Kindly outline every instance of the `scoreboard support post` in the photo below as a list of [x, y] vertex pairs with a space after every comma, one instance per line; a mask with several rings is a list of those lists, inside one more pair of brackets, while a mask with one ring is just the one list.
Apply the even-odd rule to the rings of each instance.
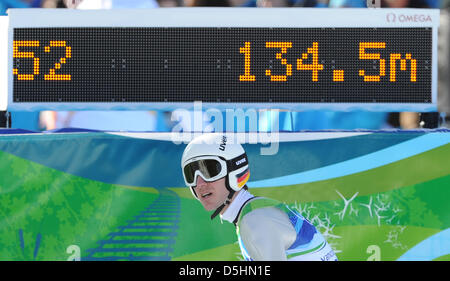
[[10, 112], [6, 111], [0, 111], [0, 128], [11, 128], [11, 116]]

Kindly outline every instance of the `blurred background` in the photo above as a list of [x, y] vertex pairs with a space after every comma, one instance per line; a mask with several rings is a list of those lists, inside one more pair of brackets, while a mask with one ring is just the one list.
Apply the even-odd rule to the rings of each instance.
[[[271, 113], [267, 110], [258, 115], [258, 131], [269, 131], [274, 121], [278, 123], [279, 131], [325, 130], [333, 129], [340, 130], [368, 129], [373, 130], [396, 128], [400, 129], [441, 128], [449, 128], [450, 122], [450, 81], [449, 77], [450, 51], [450, 33], [449, 22], [450, 0], [381, 0], [381, 8], [433, 8], [441, 9], [441, 22], [439, 30], [439, 59], [438, 66], [439, 70], [438, 85], [438, 112], [368, 112], [364, 111], [348, 112], [326, 111], [305, 111], [301, 112], [281, 111], [277, 119], [271, 118]], [[170, 132], [176, 124], [183, 126], [183, 130], [188, 131], [196, 126], [185, 122], [194, 122], [193, 117], [183, 121], [181, 116], [175, 116], [173, 112], [155, 111], [44, 111], [40, 112], [12, 112], [10, 127], [14, 128], [35, 131], [46, 131], [64, 128], [79, 128], [110, 131], [141, 131]], [[356, 8], [366, 8], [366, 0], [158, 0], [6, 0], [0, 0], [0, 14], [5, 15], [8, 8], [114, 9], [129, 8], [199, 7], [203, 6], [220, 7], [252, 7], [257, 8], [274, 7], [343, 8], [347, 7]], [[208, 125], [210, 132], [216, 129]], [[204, 121], [203, 127], [207, 126], [209, 122]], [[225, 123], [222, 128], [228, 128]]]

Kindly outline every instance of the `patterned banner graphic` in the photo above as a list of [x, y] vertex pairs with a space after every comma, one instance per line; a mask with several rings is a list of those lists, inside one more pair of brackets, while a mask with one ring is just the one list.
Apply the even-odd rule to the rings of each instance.
[[[218, 218], [211, 221], [210, 216], [184, 185], [180, 163], [185, 144], [173, 143], [167, 135], [155, 133], [56, 132], [23, 134], [4, 129], [0, 134], [0, 260], [220, 260], [229, 261], [242, 259], [233, 225]], [[254, 195], [268, 197], [284, 202], [301, 213], [323, 233], [340, 260], [450, 260], [450, 131], [380, 131], [293, 133], [281, 134], [278, 150], [274, 155], [263, 155], [259, 152], [266, 144], [244, 144], [250, 167], [249, 191]]]

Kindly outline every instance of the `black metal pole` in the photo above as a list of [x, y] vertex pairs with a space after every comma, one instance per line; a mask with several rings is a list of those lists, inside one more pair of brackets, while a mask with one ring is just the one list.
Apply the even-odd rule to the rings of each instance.
[[0, 111], [0, 128], [11, 128], [11, 116], [10, 112], [6, 111]]

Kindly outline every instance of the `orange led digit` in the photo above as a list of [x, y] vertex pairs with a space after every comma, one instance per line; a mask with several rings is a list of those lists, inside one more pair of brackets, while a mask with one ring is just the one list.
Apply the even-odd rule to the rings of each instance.
[[400, 70], [402, 71], [406, 71], [407, 69], [406, 64], [407, 66], [407, 60], [411, 61], [410, 62], [410, 71], [411, 69], [410, 80], [412, 82], [417, 82], [417, 63], [416, 59], [413, 59], [411, 54], [407, 53], [405, 59], [402, 59], [402, 55], [400, 54], [391, 54], [390, 57], [390, 81], [392, 82], [396, 82], [396, 61], [400, 59]]
[[[318, 42], [313, 42], [313, 47], [307, 49], [307, 53], [303, 53], [302, 55], [302, 59], [297, 59], [297, 70], [311, 70], [312, 72], [312, 81], [317, 83], [318, 79], [318, 71], [320, 71], [324, 69], [324, 68], [323, 64], [319, 64], [318, 61]], [[310, 64], [303, 64], [303, 60], [308, 59], [309, 55], [307, 54], [312, 54], [312, 63]]]
[[36, 58], [34, 52], [19, 52], [19, 47], [39, 47], [39, 41], [22, 41], [14, 40], [13, 43], [13, 58], [33, 58], [33, 74], [19, 74], [17, 68], [13, 68], [13, 75], [17, 75], [18, 80], [34, 80], [34, 76], [39, 74], [39, 66], [40, 68], [39, 58]]
[[365, 74], [365, 70], [359, 70], [359, 76], [363, 76], [365, 82], [379, 82], [381, 77], [386, 75], [385, 71], [386, 67], [385, 59], [381, 59], [381, 55], [378, 53], [365, 53], [365, 49], [372, 49], [374, 48], [383, 49], [387, 46], [385, 42], [360, 42], [359, 51], [359, 59], [366, 60], [379, 60], [380, 62], [380, 67], [379, 75], [367, 75]]
[[49, 46], [45, 46], [44, 49], [45, 52], [48, 53], [51, 51], [51, 47], [64, 47], [65, 49], [65, 57], [61, 58], [60, 58], [59, 62], [55, 63], [54, 68], [49, 70], [49, 74], [45, 74], [44, 76], [44, 80], [66, 81], [71, 80], [71, 75], [69, 74], [56, 74], [56, 69], [61, 69], [61, 65], [65, 63], [67, 58], [71, 58], [71, 48], [70, 46], [66, 46], [66, 41], [50, 41], [50, 42]]
[[333, 73], [333, 81], [336, 82], [343, 82], [344, 80], [344, 70], [334, 70]]
[[281, 60], [281, 64], [286, 66], [286, 75], [272, 75], [271, 70], [266, 70], [265, 72], [266, 76], [270, 76], [272, 82], [273, 81], [279, 81], [283, 82], [287, 81], [287, 76], [291, 76], [292, 74], [292, 65], [287, 63], [287, 59], [283, 58], [283, 54], [286, 54], [288, 48], [292, 48], [292, 42], [266, 42], [266, 48], [279, 48], [281, 49], [281, 53], [276, 53], [276, 59], [277, 59]]
[[250, 42], [245, 42], [245, 47], [241, 47], [239, 52], [244, 54], [244, 75], [240, 75], [239, 78], [240, 81], [255, 81], [256, 79], [255, 75], [251, 75], [250, 72], [250, 65], [251, 67], [250, 60]]

